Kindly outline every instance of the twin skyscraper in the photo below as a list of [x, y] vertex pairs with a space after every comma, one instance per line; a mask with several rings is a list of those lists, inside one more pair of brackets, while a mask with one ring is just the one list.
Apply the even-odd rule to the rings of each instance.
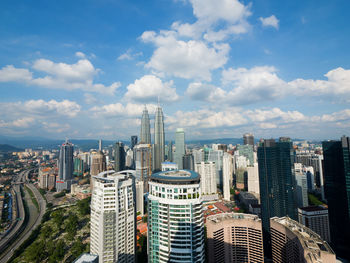
[[[165, 159], [165, 143], [164, 122], [164, 118], [162, 109], [158, 103], [155, 114], [154, 129], [154, 143], [152, 146], [152, 150], [153, 170], [161, 170], [161, 164]], [[146, 105], [142, 113], [141, 125], [140, 143], [151, 144], [150, 118], [148, 112]]]

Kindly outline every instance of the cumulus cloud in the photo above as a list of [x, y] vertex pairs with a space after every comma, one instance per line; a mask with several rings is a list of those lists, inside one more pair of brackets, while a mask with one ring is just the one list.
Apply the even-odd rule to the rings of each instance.
[[75, 55], [80, 58], [86, 58], [86, 55], [82, 52], [76, 52]]
[[276, 17], [275, 15], [271, 15], [271, 16], [265, 18], [261, 17], [259, 19], [261, 22], [264, 28], [265, 27], [275, 27], [273, 28], [278, 29], [279, 27], [279, 21]]
[[231, 68], [222, 71], [222, 87], [218, 87], [208, 84], [200, 82], [196, 82], [190, 83], [185, 93], [186, 95], [195, 100], [200, 100], [215, 103], [219, 101], [221, 104], [232, 105], [242, 105], [251, 104], [264, 101], [271, 101], [293, 95], [302, 98], [306, 96], [309, 98], [322, 98], [335, 101], [346, 102], [350, 102], [350, 70], [339, 68], [330, 71], [324, 75], [329, 80], [310, 80], [298, 79], [287, 82], [280, 78], [277, 73], [277, 68], [270, 66], [263, 66], [259, 67], [254, 67], [249, 69], [245, 68]]
[[[170, 30], [162, 30], [158, 33], [151, 31], [147, 31], [142, 34], [140, 38], [144, 43], [153, 43], [156, 48], [146, 66], [144, 67], [173, 76], [188, 79], [211, 81], [211, 71], [220, 68], [227, 63], [230, 46], [222, 42], [230, 36], [246, 33], [250, 26], [246, 19], [251, 15], [250, 9], [250, 5], [247, 6], [237, 0], [190, 0], [193, 7], [193, 13], [197, 20], [193, 24], [176, 21], [172, 24]], [[130, 58], [126, 54], [125, 58]]]
[[129, 100], [141, 102], [156, 102], [159, 98], [161, 102], [168, 102], [175, 101], [179, 99], [179, 97], [176, 92], [176, 88], [173, 88], [173, 81], [166, 82], [162, 82], [162, 80], [157, 77], [153, 75], [146, 75], [141, 78], [134, 81], [135, 82], [127, 86], [127, 91], [125, 95], [125, 99]]
[[81, 59], [75, 64], [58, 63], [45, 59], [39, 59], [33, 62], [33, 69], [39, 72], [48, 74], [45, 77], [33, 78], [33, 73], [27, 69], [15, 68], [14, 66], [10, 65], [3, 67], [0, 71], [0, 82], [21, 82], [30, 85], [35, 85], [47, 88], [73, 90], [78, 89], [91, 92], [97, 92], [110, 95], [114, 94], [115, 90], [122, 85], [118, 82], [113, 82], [110, 86], [106, 86], [103, 84], [93, 82], [94, 76], [98, 74], [99, 70], [94, 67], [88, 59]]
[[7, 65], [0, 69], [0, 82], [27, 82], [32, 80], [32, 74], [28, 69], [20, 68], [16, 68], [12, 65]]
[[152, 69], [177, 77], [188, 79], [194, 78], [209, 81], [211, 80], [211, 71], [221, 67], [228, 61], [228, 53], [230, 49], [229, 45], [225, 44], [217, 45], [210, 47], [202, 41], [196, 40], [185, 41], [181, 40], [177, 40], [173, 33], [165, 32], [161, 32], [160, 34], [150, 31], [142, 33], [141, 39], [145, 42], [150, 42], [156, 45], [156, 49], [153, 54], [149, 62], [145, 66]]
[[[123, 116], [121, 117], [126, 117], [135, 116], [133, 117], [141, 116], [145, 105], [140, 104], [128, 103], [125, 106], [121, 103], [117, 103], [113, 104], [109, 104], [101, 106], [96, 106], [90, 109], [90, 110], [94, 115], [96, 117], [118, 117]], [[156, 104], [146, 104], [147, 108], [149, 112], [154, 112], [156, 108]]]

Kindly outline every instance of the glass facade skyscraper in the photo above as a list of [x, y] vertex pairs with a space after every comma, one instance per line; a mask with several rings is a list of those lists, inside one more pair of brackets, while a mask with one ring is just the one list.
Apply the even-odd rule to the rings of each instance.
[[174, 162], [178, 164], [178, 168], [181, 169], [183, 169], [183, 157], [185, 154], [185, 134], [184, 129], [180, 128], [179, 127], [176, 131], [175, 138], [175, 148], [176, 146], [174, 157]]
[[164, 123], [164, 118], [162, 110], [162, 109], [158, 104], [155, 115], [154, 132], [154, 143], [155, 145], [154, 149], [155, 149], [153, 158], [155, 158], [155, 165], [154, 170], [160, 170], [161, 168], [161, 163], [164, 162], [165, 150], [165, 144]]
[[149, 184], [148, 209], [148, 262], [155, 263], [178, 262], [178, 263], [185, 262], [200, 263], [204, 262], [204, 219], [202, 209], [202, 204], [200, 186], [200, 175], [192, 171], [180, 170], [160, 172], [152, 175]]
[[150, 125], [150, 120], [147, 108], [146, 109], [146, 105], [143, 111], [141, 122], [141, 128], [140, 139], [140, 143], [151, 144], [151, 140]]
[[345, 258], [350, 259], [349, 252], [348, 252], [350, 245], [350, 138], [343, 136], [340, 141], [326, 141], [322, 143], [324, 159], [324, 174], [325, 178], [324, 183], [325, 196], [328, 203], [329, 219], [331, 239], [331, 243], [337, 254]]
[[293, 161], [293, 154], [292, 141], [284, 139], [277, 142], [272, 139], [270, 140], [264, 140], [258, 148], [258, 156], [259, 176], [260, 186], [261, 208], [262, 222], [264, 234], [264, 239], [266, 254], [269, 255], [270, 245], [270, 218], [275, 216], [279, 217], [288, 216], [296, 221], [297, 217], [296, 203], [294, 199], [295, 195], [295, 179]]
[[63, 143], [60, 149], [59, 162], [59, 180], [56, 181], [57, 191], [68, 190], [70, 190], [71, 183], [73, 176], [74, 165], [73, 160], [73, 152], [74, 148], [72, 143], [68, 142], [68, 140], [64, 143]]

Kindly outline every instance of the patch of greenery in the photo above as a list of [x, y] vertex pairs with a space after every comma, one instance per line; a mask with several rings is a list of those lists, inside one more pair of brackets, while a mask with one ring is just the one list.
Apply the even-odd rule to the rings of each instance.
[[29, 194], [33, 203], [34, 204], [38, 211], [39, 213], [39, 205], [37, 200], [34, 195], [34, 194], [30, 188], [25, 185], [26, 186], [24, 186], [26, 190]]
[[66, 192], [64, 191], [61, 192], [53, 195], [55, 197], [53, 198], [58, 198], [62, 197], [66, 195]]
[[324, 203], [317, 198], [314, 194], [309, 193], [308, 196], [309, 204], [312, 205], [318, 206], [319, 205], [324, 205]]

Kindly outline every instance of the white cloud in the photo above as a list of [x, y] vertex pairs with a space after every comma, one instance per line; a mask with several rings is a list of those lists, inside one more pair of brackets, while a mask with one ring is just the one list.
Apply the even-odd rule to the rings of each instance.
[[20, 68], [16, 68], [12, 65], [7, 65], [0, 69], [0, 82], [26, 82], [31, 80], [32, 78], [32, 74], [28, 69]]
[[210, 47], [202, 41], [193, 40], [187, 41], [177, 40], [174, 35], [174, 34], [169, 31], [162, 32], [158, 35], [154, 32], [146, 31], [140, 38], [145, 42], [149, 42], [154, 43], [157, 47], [150, 60], [146, 65], [146, 67], [177, 77], [188, 79], [194, 78], [209, 81], [211, 80], [211, 71], [222, 67], [228, 60], [229, 45], [225, 44], [217, 45]]
[[81, 106], [73, 101], [66, 100], [60, 101], [52, 100], [48, 101], [40, 100], [30, 100], [22, 102], [14, 102], [0, 103], [0, 108], [2, 113], [4, 117], [24, 116], [28, 115], [31, 117], [40, 117], [38, 116], [44, 117], [48, 116], [57, 115], [69, 117], [75, 117], [81, 110]]
[[160, 102], [168, 102], [175, 101], [179, 99], [179, 97], [176, 92], [176, 88], [172, 88], [174, 82], [171, 81], [163, 83], [162, 80], [157, 77], [153, 75], [146, 75], [141, 78], [134, 81], [135, 82], [127, 86], [127, 91], [125, 95], [125, 99], [129, 100], [141, 102], [157, 102], [159, 96]]
[[[90, 109], [91, 113], [92, 111], [95, 117], [97, 117], [103, 116], [104, 117], [128, 117], [132, 116], [136, 117], [138, 116], [140, 117], [144, 108], [144, 105], [140, 104], [126, 103], [128, 104], [124, 105], [120, 103], [116, 103], [114, 104], [109, 104], [101, 106], [96, 106]], [[157, 105], [153, 104], [147, 104], [148, 111], [151, 112], [155, 111]]]
[[83, 52], [79, 52], [79, 51], [75, 53], [76, 56], [80, 58], [84, 58], [82, 59], [86, 58], [86, 56]]
[[278, 29], [279, 27], [279, 21], [276, 17], [275, 15], [271, 15], [270, 17], [265, 17], [267, 18], [260, 17], [259, 19], [264, 27], [268, 27], [270, 26], [276, 28], [274, 29]]
[[131, 60], [137, 57], [142, 56], [142, 52], [134, 53], [133, 53], [131, 49], [128, 49], [125, 53], [121, 54], [117, 59], [118, 60]]
[[313, 96], [332, 95], [332, 99], [348, 102], [350, 101], [350, 71], [340, 67], [335, 69], [334, 69], [325, 74], [325, 76], [328, 80], [312, 80], [297, 79], [292, 81], [288, 83], [292, 91], [297, 95], [303, 96], [306, 95]]
[[47, 73], [46, 76], [39, 78], [34, 78], [32, 73], [27, 69], [15, 68], [14, 66], [10, 65], [3, 67], [0, 71], [0, 82], [22, 82], [28, 85], [35, 85], [47, 88], [73, 90], [78, 89], [91, 92], [96, 92], [104, 94], [113, 95], [117, 88], [118, 88], [122, 85], [118, 82], [114, 82], [109, 87], [99, 83], [94, 83], [93, 80], [94, 76], [98, 74], [99, 70], [94, 67], [88, 59], [81, 59], [75, 64], [58, 63], [45, 59], [39, 59], [33, 62], [33, 69], [40, 72]]

